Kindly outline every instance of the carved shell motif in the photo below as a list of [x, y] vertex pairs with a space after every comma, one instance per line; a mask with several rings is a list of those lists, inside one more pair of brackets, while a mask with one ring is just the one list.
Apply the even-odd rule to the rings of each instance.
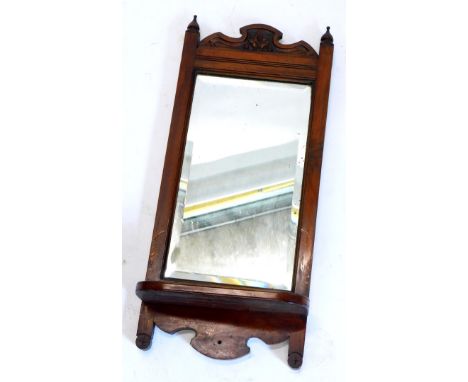
[[244, 44], [244, 49], [251, 50], [266, 51], [270, 52], [274, 50], [273, 45], [273, 34], [269, 31], [258, 29], [253, 29], [248, 31], [247, 40]]

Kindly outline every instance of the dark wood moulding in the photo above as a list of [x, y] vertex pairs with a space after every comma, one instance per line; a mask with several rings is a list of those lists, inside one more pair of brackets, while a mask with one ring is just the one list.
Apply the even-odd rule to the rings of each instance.
[[255, 288], [248, 288], [240, 289], [236, 287], [228, 285], [202, 285], [208, 283], [201, 283], [198, 285], [173, 281], [144, 281], [138, 283], [136, 289], [137, 296], [144, 302], [149, 303], [159, 303], [196, 306], [202, 308], [212, 308], [270, 312], [274, 312], [307, 316], [308, 306], [308, 297], [285, 291], [270, 290], [266, 290]]
[[[228, 37], [221, 33], [215, 33], [200, 41], [199, 27], [195, 17], [186, 30], [168, 142], [146, 276], [146, 280], [137, 284], [136, 294], [142, 301], [138, 326], [136, 344], [140, 349], [148, 349], [152, 343], [154, 325], [169, 333], [191, 328], [196, 334], [190, 344], [204, 355], [218, 359], [230, 359], [240, 357], [250, 352], [247, 343], [249, 338], [257, 336], [269, 345], [289, 340], [288, 364], [296, 369], [302, 365], [309, 300], [308, 300], [321, 168], [333, 53], [333, 39], [328, 28], [321, 41], [319, 54], [303, 40], [293, 44], [281, 44], [282, 33], [273, 27], [262, 24], [251, 24], [240, 29], [241, 37]], [[243, 78], [261, 79], [293, 83], [310, 84], [313, 88], [303, 179], [292, 291], [266, 289], [163, 278], [170, 238], [196, 75], [200, 73]]]

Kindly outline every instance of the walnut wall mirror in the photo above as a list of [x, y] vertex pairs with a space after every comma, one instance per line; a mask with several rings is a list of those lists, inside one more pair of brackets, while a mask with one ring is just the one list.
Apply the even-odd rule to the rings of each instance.
[[136, 292], [142, 301], [136, 344], [142, 350], [150, 347], [155, 325], [169, 333], [191, 328], [196, 334], [190, 344], [204, 355], [218, 359], [233, 359], [249, 353], [248, 338], [258, 337], [269, 345], [289, 340], [288, 363], [293, 368], [301, 367], [303, 358], [317, 205], [333, 51], [333, 39], [328, 29], [321, 39], [319, 55], [308, 43], [281, 44], [282, 32], [261, 23], [240, 28], [241, 37], [232, 38], [218, 32], [201, 40], [196, 15], [186, 31], [146, 278], [137, 284]]

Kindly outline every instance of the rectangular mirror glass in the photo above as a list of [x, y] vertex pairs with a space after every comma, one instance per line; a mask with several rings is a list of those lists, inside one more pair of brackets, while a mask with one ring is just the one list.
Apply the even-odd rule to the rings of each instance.
[[311, 103], [312, 89], [309, 85], [198, 75], [196, 81], [170, 244], [164, 277], [287, 290], [291, 289], [293, 273], [305, 151]]

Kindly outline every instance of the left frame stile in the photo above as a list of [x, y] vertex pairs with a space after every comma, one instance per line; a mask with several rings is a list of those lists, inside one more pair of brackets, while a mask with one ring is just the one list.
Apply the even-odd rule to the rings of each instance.
[[[193, 19], [187, 27], [185, 35], [172, 116], [162, 177], [161, 182], [156, 215], [151, 244], [146, 276], [146, 281], [160, 280], [165, 255], [170, 233], [170, 228], [180, 174], [180, 164], [182, 159], [186, 128], [194, 84], [194, 67], [195, 53], [200, 40], [199, 27], [196, 14]], [[142, 301], [140, 312], [137, 334], [136, 344], [140, 349], [147, 350], [151, 345], [154, 328], [154, 321], [150, 306]]]
[[195, 15], [193, 21], [188, 25], [185, 35], [183, 48], [171, 122], [163, 172], [162, 176], [156, 216], [151, 245], [146, 277], [146, 281], [160, 280], [165, 255], [170, 237], [170, 233], [180, 174], [190, 108], [193, 93], [194, 81], [194, 66], [196, 50], [200, 40], [199, 27]]

